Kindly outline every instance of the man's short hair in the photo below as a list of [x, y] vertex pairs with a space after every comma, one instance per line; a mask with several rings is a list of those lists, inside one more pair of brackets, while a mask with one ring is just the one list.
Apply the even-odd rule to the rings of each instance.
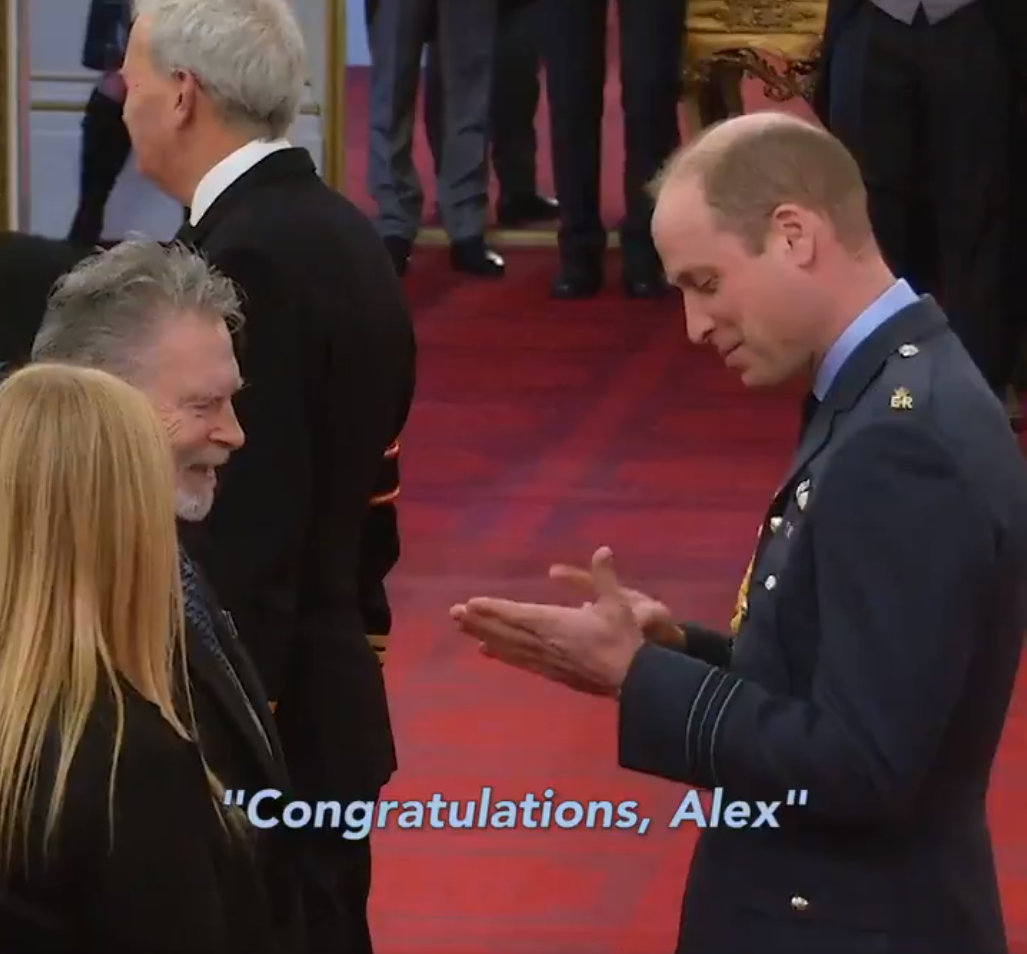
[[239, 296], [233, 283], [198, 254], [179, 244], [166, 245], [147, 239], [131, 239], [84, 259], [57, 282], [50, 296], [44, 320], [32, 346], [32, 360], [64, 363], [101, 369], [130, 380], [137, 377], [147, 348], [161, 323], [186, 313], [224, 321], [233, 333], [241, 327], [243, 320]]
[[657, 198], [667, 186], [685, 179], [696, 178], [719, 226], [741, 237], [753, 252], [762, 252], [773, 213], [782, 205], [791, 203], [821, 214], [832, 224], [841, 244], [856, 251], [872, 237], [866, 192], [858, 164], [842, 143], [825, 130], [797, 117], [779, 113], [757, 113], [719, 123], [673, 155], [650, 188]]
[[168, 75], [180, 71], [192, 74], [227, 122], [259, 131], [264, 137], [283, 137], [297, 118], [308, 76], [306, 43], [293, 11], [285, 0], [135, 0], [135, 14], [148, 20], [151, 59], [156, 69]]

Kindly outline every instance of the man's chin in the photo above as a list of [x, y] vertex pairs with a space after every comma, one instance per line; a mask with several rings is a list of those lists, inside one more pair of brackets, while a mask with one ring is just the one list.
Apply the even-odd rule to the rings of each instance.
[[740, 377], [741, 382], [745, 387], [754, 389], [773, 388], [785, 383], [793, 376], [778, 369], [761, 366], [750, 365], [741, 370]]
[[213, 505], [213, 494], [204, 494], [200, 495], [177, 491], [176, 496], [175, 507], [177, 519], [186, 522], [200, 522], [207, 517]]

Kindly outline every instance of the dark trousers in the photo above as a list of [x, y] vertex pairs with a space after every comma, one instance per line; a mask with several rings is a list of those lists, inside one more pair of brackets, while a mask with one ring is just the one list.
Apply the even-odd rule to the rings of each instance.
[[68, 233], [68, 240], [87, 246], [94, 246], [102, 239], [107, 202], [131, 153], [131, 143], [128, 131], [122, 119], [122, 102], [111, 98], [98, 88], [93, 90], [83, 115], [80, 160], [80, 177], [78, 205]]
[[[543, 6], [543, 50], [553, 133], [552, 146], [557, 198], [561, 205], [560, 250], [565, 264], [593, 260], [604, 250], [607, 237], [600, 206], [600, 193], [608, 5], [604, 0], [548, 0]], [[625, 141], [624, 172], [625, 219], [620, 228], [626, 268], [658, 269], [650, 234], [652, 204], [645, 188], [680, 142], [677, 110], [681, 87], [681, 63], [686, 1], [680, 0], [620, 0], [619, 7], [621, 78]]]
[[367, 910], [371, 886], [371, 854], [370, 839], [347, 840], [333, 832], [338, 844], [315, 846], [317, 870], [316, 881], [305, 894], [305, 923], [308, 954], [373, 954], [373, 945], [369, 927]]
[[832, 63], [830, 128], [856, 155], [866, 183], [873, 226], [882, 252], [895, 272], [942, 299], [954, 329], [994, 390], [1001, 390], [1013, 374], [1004, 305], [1004, 258], [1007, 246], [1010, 175], [1010, 63], [980, 1], [931, 26], [921, 12], [911, 26], [896, 20], [866, 1], [839, 35]]
[[[539, 11], [544, 0], [528, 2], [500, 4], [491, 94], [489, 129], [492, 165], [502, 196], [534, 195], [537, 191], [537, 140], [535, 123], [541, 92], [541, 63], [539, 25]], [[437, 176], [441, 165], [442, 120], [444, 113], [441, 70], [439, 66], [437, 43], [428, 46], [425, 85], [425, 125]]]

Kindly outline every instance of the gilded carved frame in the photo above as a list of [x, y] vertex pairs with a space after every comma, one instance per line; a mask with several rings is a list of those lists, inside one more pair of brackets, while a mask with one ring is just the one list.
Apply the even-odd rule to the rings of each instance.
[[340, 192], [346, 192], [346, 117], [345, 100], [346, 92], [347, 8], [346, 0], [325, 0], [325, 88], [322, 129], [323, 145], [323, 175], [326, 182]]
[[3, 78], [3, 94], [0, 98], [0, 164], [0, 221], [7, 229], [15, 225], [13, 213], [17, 206], [14, 194], [16, 186], [13, 181], [15, 143], [12, 138], [16, 123], [17, 83], [11, 49], [12, 40], [17, 36], [15, 0], [0, 0], [0, 17], [2, 17], [3, 29], [0, 35], [0, 74]]

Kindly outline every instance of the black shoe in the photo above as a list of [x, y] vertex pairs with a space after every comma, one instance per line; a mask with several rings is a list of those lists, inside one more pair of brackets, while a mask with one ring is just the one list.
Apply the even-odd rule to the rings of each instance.
[[624, 295], [628, 298], [638, 300], [643, 299], [654, 300], [662, 298], [667, 294], [669, 287], [665, 276], [656, 270], [648, 269], [636, 270], [625, 270], [622, 281]]
[[383, 242], [391, 259], [397, 275], [401, 277], [405, 275], [408, 270], [413, 244], [410, 240], [396, 236], [385, 236]]
[[531, 224], [556, 221], [560, 214], [560, 205], [555, 199], [534, 193], [516, 195], [501, 196], [497, 204], [497, 222], [501, 227], [516, 228]]
[[554, 299], [565, 300], [585, 299], [594, 297], [601, 291], [603, 284], [603, 269], [600, 263], [564, 262], [553, 284], [551, 294]]
[[453, 242], [450, 250], [452, 267], [456, 270], [484, 278], [501, 278], [505, 273], [505, 263], [502, 257], [489, 246], [481, 236]]

